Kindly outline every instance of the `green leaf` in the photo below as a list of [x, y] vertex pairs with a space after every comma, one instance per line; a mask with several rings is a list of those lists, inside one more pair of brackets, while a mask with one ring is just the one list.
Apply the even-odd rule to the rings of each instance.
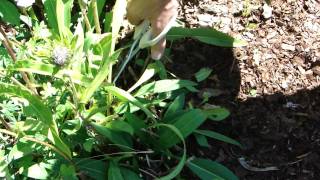
[[47, 171], [43, 165], [42, 163], [38, 163], [40, 164], [35, 164], [28, 168], [27, 172], [27, 176], [30, 178], [39, 179], [48, 179], [49, 175]]
[[191, 161], [188, 161], [187, 166], [193, 172], [199, 177], [203, 180], [238, 180], [238, 177], [235, 176], [234, 173], [224, 166], [216, 162], [210, 160], [198, 158], [196, 158]]
[[134, 130], [134, 134], [138, 136], [141, 140], [142, 142], [146, 142], [148, 137], [144, 131], [141, 130], [146, 129], [147, 129], [147, 126], [144, 121], [135, 115], [131, 113], [126, 112], [124, 115], [126, 119], [125, 119], [130, 125]]
[[158, 124], [154, 126], [157, 127], [165, 127], [171, 130], [174, 134], [176, 136], [182, 141], [183, 145], [183, 154], [178, 164], [172, 172], [167, 175], [160, 178], [158, 179], [163, 180], [170, 180], [175, 178], [182, 170], [185, 164], [186, 160], [186, 146], [183, 135], [175, 126], [167, 124]]
[[151, 64], [149, 64], [145, 71], [141, 76], [137, 82], [127, 91], [130, 92], [131, 92], [144, 83], [152, 78], [158, 71], [157, 65], [153, 63]]
[[0, 150], [0, 178], [3, 178], [7, 180], [12, 180], [11, 175], [8, 168], [8, 164], [5, 158], [5, 152], [4, 150]]
[[53, 119], [52, 114], [50, 110], [47, 106], [45, 106], [37, 96], [32, 95], [29, 91], [21, 89], [21, 88], [16, 86], [0, 82], [0, 94], [5, 94], [17, 96], [26, 99], [29, 103], [30, 108], [32, 108], [35, 116], [41, 121], [49, 128], [48, 137], [58, 149], [62, 151], [67, 157], [71, 158], [71, 152], [68, 147], [60, 138], [58, 134], [58, 128], [54, 120]]
[[230, 113], [227, 109], [223, 108], [215, 108], [213, 109], [209, 109], [203, 110], [203, 113], [207, 115], [210, 120], [217, 121], [221, 121], [227, 118], [230, 114]]
[[161, 80], [150, 83], [143, 86], [134, 94], [135, 97], [140, 96], [151, 94], [158, 93], [168, 92], [184, 88], [193, 87], [197, 85], [196, 83], [188, 80], [178, 80], [176, 79], [172, 80], [169, 79], [165, 80]]
[[42, 0], [42, 1], [44, 5], [44, 9], [46, 13], [46, 19], [50, 28], [57, 34], [59, 34], [58, 22], [57, 18], [58, 18], [56, 11], [57, 0]]
[[128, 101], [134, 105], [139, 107], [140, 109], [146, 113], [146, 115], [154, 120], [155, 120], [155, 115], [140, 102], [134, 97], [129, 93], [125, 91], [114, 86], [105, 86], [104, 89], [110, 93], [111, 93], [119, 99], [124, 102]]
[[78, 169], [83, 172], [86, 172], [87, 175], [92, 178], [96, 180], [105, 180], [107, 176], [107, 163], [99, 160], [91, 159], [87, 158], [84, 158], [80, 159], [74, 159], [75, 164], [77, 168]]
[[14, 160], [21, 158], [27, 155], [32, 153], [34, 149], [34, 143], [32, 142], [25, 142], [20, 140], [13, 146], [8, 155], [8, 161], [11, 162]]
[[204, 136], [212, 138], [228, 143], [241, 147], [243, 146], [237, 141], [233, 139], [216, 132], [207, 130], [197, 130], [196, 129], [195, 134], [205, 135]]
[[99, 125], [95, 123], [91, 123], [91, 125], [95, 128], [97, 132], [105, 137], [113, 143], [115, 144], [119, 144], [128, 147], [132, 147], [132, 144], [131, 139], [127, 138], [126, 137], [124, 133], [117, 132], [109, 129], [109, 128]]
[[[195, 131], [206, 119], [206, 117], [202, 112], [201, 110], [197, 109], [191, 109], [191, 110], [187, 112], [181, 116], [178, 117], [172, 121], [172, 125], [177, 128], [184, 138], [185, 138]], [[159, 141], [157, 144], [162, 148], [169, 148], [173, 146], [179, 142], [179, 138], [172, 132], [164, 129], [160, 129], [159, 136]]]
[[117, 60], [118, 56], [120, 55], [121, 49], [117, 51], [112, 55], [112, 56], [105, 59], [98, 73], [94, 79], [90, 84], [89, 86], [82, 95], [80, 99], [80, 102], [85, 103], [90, 99], [93, 94], [100, 86], [106, 78], [108, 76], [110, 64]]
[[66, 32], [71, 32], [69, 31], [71, 19], [71, 11], [73, 4], [73, 0], [56, 0], [56, 7], [57, 21], [60, 37], [62, 37], [67, 38], [69, 34]]
[[109, 123], [107, 123], [105, 127], [106, 127], [112, 130], [117, 131], [125, 132], [131, 135], [132, 137], [134, 133], [134, 129], [131, 126], [131, 125], [124, 121], [120, 120], [114, 120]]
[[203, 147], [207, 147], [207, 148], [211, 146], [209, 145], [207, 139], [204, 135], [198, 134], [195, 133], [194, 135], [198, 144]]
[[107, 12], [105, 16], [104, 22], [105, 20], [104, 25], [104, 32], [110, 32], [111, 30], [112, 21], [113, 17], [113, 13], [111, 12]]
[[138, 174], [137, 174], [133, 171], [126, 168], [120, 167], [121, 173], [124, 180], [142, 180], [139, 176]]
[[212, 69], [208, 68], [203, 68], [199, 70], [195, 75], [197, 82], [200, 82], [208, 78], [212, 72]]
[[74, 166], [70, 165], [68, 165], [62, 164], [60, 167], [60, 174], [62, 175], [63, 179], [73, 180], [77, 180], [78, 179], [77, 176], [76, 171]]
[[115, 162], [114, 161], [110, 161], [108, 171], [108, 180], [124, 180], [124, 179], [121, 173], [119, 165]]
[[239, 47], [246, 46], [247, 42], [245, 41], [236, 39], [222, 32], [218, 31], [214, 29], [204, 28], [199, 28], [191, 29], [179, 27], [174, 27], [168, 32], [167, 37], [168, 40], [175, 40], [188, 37], [194, 38], [204, 43], [206, 43], [212, 45], [220, 46], [225, 47]]
[[7, 0], [1, 0], [0, 7], [0, 18], [4, 21], [9, 23], [13, 25], [20, 25], [20, 15], [18, 10], [15, 5]]
[[185, 102], [185, 94], [182, 94], [177, 97], [176, 98], [170, 105], [166, 111], [163, 118], [163, 121], [166, 122], [174, 117], [175, 117], [176, 113], [182, 110], [184, 106]]
[[66, 77], [70, 77], [72, 81], [76, 84], [77, 84], [88, 87], [92, 81], [92, 79], [82, 75], [79, 73], [71, 70], [67, 70], [61, 69], [58, 67], [54, 65], [50, 64], [46, 64], [39, 62], [27, 60], [22, 60], [24, 61], [17, 61], [14, 65], [10, 70], [20, 71], [27, 72], [44, 75], [53, 76], [57, 78], [62, 79]]

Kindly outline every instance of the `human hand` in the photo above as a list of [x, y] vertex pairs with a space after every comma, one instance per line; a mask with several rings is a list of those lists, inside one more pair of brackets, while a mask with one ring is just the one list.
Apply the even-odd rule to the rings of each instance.
[[[150, 21], [151, 25], [153, 38], [157, 36], [162, 32], [173, 17], [177, 15], [178, 4], [179, 5], [177, 0], [129, 0], [127, 8], [127, 16], [130, 23], [134, 25], [138, 25], [145, 19]], [[159, 60], [162, 56], [164, 52], [166, 44], [166, 41], [164, 37], [155, 45], [151, 47], [151, 57], [156, 60]]]

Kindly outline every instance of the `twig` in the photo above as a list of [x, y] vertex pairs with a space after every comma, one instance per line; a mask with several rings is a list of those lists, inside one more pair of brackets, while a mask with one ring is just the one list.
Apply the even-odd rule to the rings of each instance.
[[[70, 158], [54, 146], [46, 142], [40, 141], [32, 137], [28, 136], [25, 136], [20, 138], [25, 139], [42, 145], [47, 147], [51, 149], [62, 156], [67, 160], [70, 162], [72, 162]], [[2, 133], [12, 136], [16, 138], [18, 137], [18, 134], [15, 133], [4, 129], [0, 129], [0, 133]]]
[[88, 31], [89, 29], [90, 31], [91, 27], [90, 22], [87, 16], [85, 8], [84, 8], [82, 0], [78, 0], [78, 3], [80, 7], [82, 15], [83, 15], [85, 24]]
[[[17, 59], [9, 40], [6, 34], [2, 28], [1, 24], [0, 27], [0, 32], [4, 38], [3, 43], [3, 44], [5, 47], [8, 53], [12, 59], [14, 63], [18, 60]], [[28, 88], [31, 89], [32, 92], [36, 95], [38, 94], [35, 88], [31, 85], [30, 80], [26, 73], [22, 72], [20, 72], [24, 81], [26, 82]]]
[[139, 168], [139, 172], [140, 171], [150, 176], [155, 179], [158, 179], [157, 176], [153, 175], [153, 174], [143, 169]]
[[12, 129], [10, 125], [1, 117], [0, 116], [0, 120], [3, 125], [4, 125], [7, 130], [11, 131]]

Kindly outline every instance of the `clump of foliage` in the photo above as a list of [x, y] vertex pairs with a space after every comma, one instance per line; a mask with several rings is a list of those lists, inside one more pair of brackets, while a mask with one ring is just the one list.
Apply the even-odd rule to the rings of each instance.
[[[32, 1], [16, 1], [2, 0], [0, 6], [0, 17], [7, 25], [1, 25], [0, 68], [0, 160], [0, 178], [15, 179], [33, 178], [39, 179], [142, 179], [147, 177], [164, 179], [183, 178], [180, 173], [185, 166], [202, 179], [238, 179], [227, 167], [210, 160], [193, 157], [188, 157], [185, 140], [190, 135], [194, 134], [200, 145], [206, 146], [206, 138], [214, 138], [234, 145], [241, 146], [237, 141], [212, 131], [198, 129], [206, 120], [221, 121], [230, 114], [227, 110], [219, 107], [204, 109], [185, 105], [185, 96], [196, 91], [197, 83], [187, 80], [174, 79], [166, 71], [163, 64], [159, 62], [146, 64], [141, 76], [135, 84], [127, 90], [117, 87], [114, 82], [114, 68], [122, 58], [129, 58], [123, 56], [132, 43], [116, 49], [118, 36], [125, 14], [126, 0], [117, 0], [111, 12], [103, 12], [107, 0], [95, 1], [52, 0]], [[209, 44], [233, 47], [244, 43], [215, 30], [209, 29], [187, 29], [175, 26], [168, 34], [168, 39], [174, 40], [179, 38], [192, 37]], [[17, 34], [9, 33], [3, 27], [15, 27]], [[202, 72], [197, 79], [203, 80], [209, 73]], [[36, 14], [34, 8], [38, 9]]]

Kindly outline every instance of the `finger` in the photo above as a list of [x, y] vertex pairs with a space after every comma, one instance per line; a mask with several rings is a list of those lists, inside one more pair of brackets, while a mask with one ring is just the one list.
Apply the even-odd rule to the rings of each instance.
[[153, 13], [157, 10], [159, 2], [158, 1], [160, 0], [129, 0], [129, 1], [127, 5], [127, 16], [128, 20], [131, 24], [136, 25], [140, 24], [144, 19], [149, 19]]
[[151, 47], [151, 55], [152, 59], [156, 60], [160, 60], [162, 57], [164, 53], [166, 45], [166, 39], [164, 38], [162, 39], [155, 45]]
[[[152, 28], [152, 32], [153, 38], [154, 38], [160, 34], [164, 29], [172, 18], [177, 14], [178, 2], [175, 0], [164, 0], [161, 2], [159, 2], [160, 8], [150, 19]], [[157, 60], [161, 58], [164, 52], [166, 43], [165, 39], [163, 39], [151, 48], [151, 54], [152, 58]]]

